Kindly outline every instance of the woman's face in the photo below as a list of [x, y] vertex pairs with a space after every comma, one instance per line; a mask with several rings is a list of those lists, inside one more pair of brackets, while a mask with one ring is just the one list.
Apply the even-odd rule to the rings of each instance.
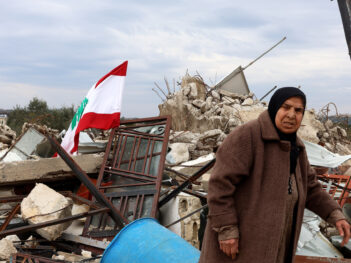
[[286, 134], [290, 134], [296, 132], [300, 126], [303, 116], [304, 111], [303, 100], [299, 97], [291, 97], [285, 101], [279, 109], [276, 115], [275, 120], [276, 127], [282, 132]]

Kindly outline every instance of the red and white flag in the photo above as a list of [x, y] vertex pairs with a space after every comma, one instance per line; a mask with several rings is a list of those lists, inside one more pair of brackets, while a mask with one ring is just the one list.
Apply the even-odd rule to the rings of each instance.
[[99, 80], [89, 91], [75, 114], [62, 142], [61, 145], [69, 154], [77, 154], [79, 139], [79, 133], [88, 128], [94, 128], [106, 130], [111, 128], [118, 127], [120, 123], [120, 117], [122, 97], [125, 80], [127, 69], [128, 61], [126, 61], [118, 66]]

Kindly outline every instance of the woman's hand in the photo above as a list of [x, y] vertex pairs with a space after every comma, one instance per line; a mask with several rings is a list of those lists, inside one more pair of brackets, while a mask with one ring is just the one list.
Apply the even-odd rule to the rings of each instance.
[[336, 227], [339, 232], [340, 236], [343, 236], [343, 239], [341, 243], [341, 247], [348, 243], [350, 236], [350, 226], [348, 222], [344, 219], [340, 220], [335, 223], [336, 225]]
[[225, 240], [219, 241], [220, 247], [220, 248], [227, 256], [232, 258], [234, 260], [239, 252], [238, 246], [239, 242], [239, 239], [228, 239], [230, 240]]

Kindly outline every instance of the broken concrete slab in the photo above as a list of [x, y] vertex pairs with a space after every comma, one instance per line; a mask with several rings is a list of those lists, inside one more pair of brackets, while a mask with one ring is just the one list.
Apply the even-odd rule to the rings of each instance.
[[11, 241], [5, 238], [4, 238], [0, 240], [0, 259], [3, 260], [10, 260], [11, 255], [17, 253], [17, 249], [16, 249]]
[[[22, 200], [21, 205], [21, 214], [23, 219], [29, 222], [29, 224], [34, 224], [41, 223], [52, 220], [65, 218], [72, 215], [71, 211], [73, 202], [70, 198], [67, 198], [45, 185], [43, 184], [37, 184], [27, 197]], [[72, 222], [67, 222], [67, 223], [50, 226], [42, 228], [36, 230], [37, 233], [46, 239], [51, 241], [57, 239], [61, 234]]]
[[[75, 215], [83, 213], [90, 211], [90, 207], [88, 205], [84, 204], [80, 204], [74, 203], [72, 209], [71, 213], [73, 214], [71, 215]], [[78, 219], [79, 221], [84, 222], [86, 221], [86, 218], [82, 218]]]
[[[31, 181], [39, 180], [43, 181], [62, 177], [66, 177], [67, 175], [74, 176], [71, 174], [71, 170], [64, 161], [60, 158], [44, 158], [36, 160], [29, 160], [13, 162], [8, 163], [0, 162], [0, 185], [6, 185]], [[75, 162], [87, 173], [98, 173], [100, 167], [103, 160], [103, 156], [96, 154], [91, 154], [85, 155], [72, 156]]]
[[189, 144], [187, 143], [172, 143], [174, 144], [169, 144], [169, 148], [171, 148], [171, 151], [167, 153], [166, 157], [166, 161], [170, 164], [172, 165], [176, 165], [180, 163], [188, 161], [190, 156], [189, 151]]

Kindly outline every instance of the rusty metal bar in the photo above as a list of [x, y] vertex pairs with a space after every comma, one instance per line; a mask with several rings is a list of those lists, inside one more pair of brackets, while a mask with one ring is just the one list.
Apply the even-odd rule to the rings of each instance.
[[119, 167], [122, 160], [123, 155], [124, 151], [124, 148], [127, 142], [128, 137], [126, 135], [122, 134], [121, 134], [117, 132], [116, 135], [118, 136], [119, 144], [117, 149], [116, 150], [115, 154], [115, 159], [112, 161], [114, 162], [113, 165], [115, 167]]
[[182, 221], [187, 218], [193, 215], [194, 214], [195, 214], [208, 207], [207, 203], [206, 205], [203, 206], [193, 211], [181, 218], [165, 226], [167, 228]]
[[155, 182], [152, 182], [148, 183], [143, 183], [133, 184], [119, 185], [103, 186], [100, 187], [100, 189], [111, 189], [118, 188], [127, 187], [142, 186], [151, 185], [155, 185]]
[[0, 203], [6, 203], [15, 202], [19, 202], [23, 200], [24, 197], [25, 199], [26, 195], [18, 195], [16, 196], [10, 196], [4, 197], [0, 197]]
[[151, 166], [153, 155], [154, 148], [155, 144], [155, 142], [156, 141], [152, 140], [151, 150], [150, 155], [150, 157], [148, 161], [148, 166], [147, 164], [148, 169], [146, 174], [150, 174]]
[[304, 256], [296, 255], [295, 258], [294, 263], [324, 263], [351, 263], [351, 259], [339, 258], [334, 258], [320, 257]]
[[182, 192], [189, 194], [204, 200], [207, 200], [207, 195], [199, 193], [189, 189], [183, 189]]
[[138, 218], [141, 218], [141, 214], [142, 214], [143, 207], [145, 196], [146, 195], [142, 195], [141, 203], [140, 206], [138, 216]]
[[156, 176], [155, 176], [143, 173], [135, 172], [127, 170], [124, 170], [120, 168], [107, 167], [109, 168], [105, 170], [108, 173], [116, 174], [120, 176], [124, 176], [126, 177], [131, 176], [124, 173], [127, 173], [146, 177], [148, 178], [138, 178], [140, 179], [144, 179], [146, 180], [152, 178], [150, 179], [155, 179], [158, 177]]
[[[114, 153], [112, 160], [113, 160], [112, 165], [114, 167], [115, 167], [118, 160], [119, 155], [118, 154], [120, 150], [121, 145], [123, 141], [124, 137], [123, 135], [119, 135], [114, 148], [116, 149], [113, 149], [113, 153]], [[106, 153], [105, 152], [105, 156], [107, 156], [108, 158], [109, 153], [110, 152]], [[114, 141], [113, 140], [113, 139], [111, 140], [110, 138], [110, 142]], [[104, 163], [106, 163], [105, 161]]]
[[[149, 157], [155, 157], [159, 155], [161, 155], [162, 152], [154, 152], [154, 153], [147, 155], [146, 154], [147, 159]], [[120, 164], [123, 165], [121, 164], [125, 164], [129, 163], [129, 160], [124, 160], [123, 162], [122, 160]], [[137, 157], [136, 160], [141, 160], [145, 158], [145, 156], [143, 156], [139, 156], [141, 157]], [[111, 165], [113, 166], [108, 166], [111, 167], [115, 167], [117, 166]], [[122, 170], [121, 168], [117, 167], [118, 168], [116, 169], [120, 169]]]
[[16, 234], [25, 232], [53, 225], [60, 224], [66, 222], [75, 220], [81, 218], [100, 213], [107, 212], [109, 211], [109, 208], [102, 208], [98, 209], [82, 213], [65, 218], [52, 220], [41, 223], [25, 226], [12, 229], [3, 231], [0, 232], [0, 238], [2, 238], [8, 235]]
[[125, 147], [127, 143], [128, 139], [128, 137], [126, 136], [124, 136], [125, 138], [123, 142], [122, 148], [120, 152], [116, 152], [121, 154], [116, 155], [118, 156], [118, 162], [117, 167], [120, 167], [121, 163], [122, 160], [125, 152]]
[[177, 195], [192, 182], [196, 180], [209, 170], [212, 168], [215, 163], [216, 159], [215, 158], [209, 162], [198, 171], [194, 174], [187, 180], [165, 197], [159, 202], [159, 208], [161, 207]]
[[83, 184], [87, 187], [92, 194], [93, 194], [97, 201], [109, 208], [111, 216], [118, 225], [123, 228], [125, 224], [128, 224], [128, 222], [111, 203], [96, 187], [91, 181], [89, 177], [86, 174], [74, 161], [55, 139], [50, 136], [45, 134], [52, 146], [55, 148], [57, 152], [66, 163], [72, 170]]
[[165, 170], [173, 173], [177, 175], [183, 179], [186, 180], [191, 176], [187, 175], [186, 175], [182, 173], [168, 167], [165, 167]]
[[137, 219], [136, 218], [137, 212], [138, 209], [137, 209], [139, 205], [139, 203], [140, 195], [137, 195], [135, 203], [135, 205], [133, 213], [133, 220]]
[[[142, 140], [141, 137], [138, 137], [138, 142], [137, 147], [135, 151], [135, 157], [133, 161], [133, 164], [132, 171], [136, 172], [135, 171], [136, 163], [138, 159], [138, 155], [140, 147], [141, 141]], [[133, 155], [134, 157], [134, 153], [133, 151]]]
[[[158, 179], [156, 185], [156, 189], [161, 189], [162, 179], [162, 174], [163, 174], [166, 157], [166, 155], [161, 155], [159, 167], [158, 172], [157, 174], [161, 175]], [[164, 140], [162, 147], [162, 152], [167, 152], [170, 129], [165, 129]], [[156, 213], [158, 209], [159, 202], [158, 202], [160, 195], [160, 191], [157, 191], [155, 195], [154, 201], [152, 208], [152, 213], [156, 214]], [[171, 125], [171, 118], [169, 117], [167, 117], [166, 122], [166, 127], [170, 127]]]
[[145, 171], [147, 160], [149, 153], [150, 144], [151, 140], [149, 139], [148, 138], [148, 143], [146, 148], [146, 152], [144, 153], [146, 153], [143, 159], [144, 159], [142, 169], [142, 170], [145, 174]]
[[130, 157], [128, 163], [128, 170], [130, 170], [132, 163], [135, 152], [135, 146], [137, 138], [138, 137], [134, 137], [134, 139], [131, 151]]
[[[159, 141], [163, 141], [163, 135], [151, 134], [145, 135], [145, 132], [141, 132], [129, 129], [119, 129], [118, 132], [118, 134], [124, 135], [132, 137], [140, 136], [142, 139], [146, 139], [151, 137], [153, 139], [151, 140]], [[146, 127], [142, 125], [141, 127]], [[152, 126], [154, 126], [153, 124]], [[164, 126], [164, 123], [163, 124]]]
[[[143, 182], [154, 182], [154, 181], [152, 177], [150, 178], [141, 178], [137, 176], [134, 176], [130, 174], [119, 173], [116, 171], [109, 171], [108, 173], [116, 175], [123, 177], [137, 180]], [[141, 175], [144, 176], [144, 175], [145, 174]]]
[[8, 216], [5, 221], [1, 226], [0, 228], [0, 232], [5, 230], [17, 212], [19, 211], [20, 207], [20, 203], [18, 203], [12, 210], [10, 214]]

